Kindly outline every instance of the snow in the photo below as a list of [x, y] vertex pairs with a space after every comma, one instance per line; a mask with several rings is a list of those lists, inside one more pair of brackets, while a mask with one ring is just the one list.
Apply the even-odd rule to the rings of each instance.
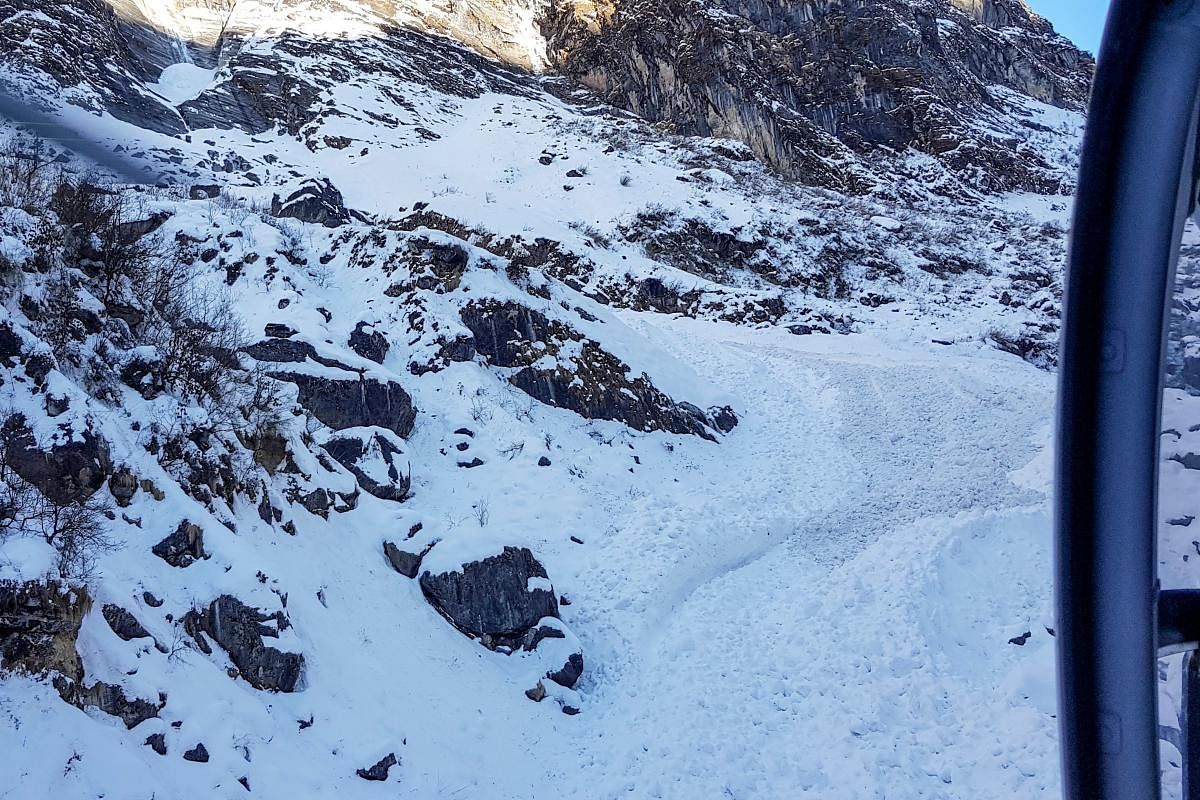
[[191, 63], [183, 62], [165, 67], [157, 82], [146, 86], [157, 93], [173, 105], [179, 105], [200, 95], [213, 83], [216, 70], [203, 68]]

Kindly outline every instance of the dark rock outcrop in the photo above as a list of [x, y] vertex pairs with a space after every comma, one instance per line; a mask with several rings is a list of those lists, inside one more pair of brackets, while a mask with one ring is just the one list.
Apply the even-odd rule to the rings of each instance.
[[51, 501], [62, 505], [87, 499], [101, 487], [112, 471], [108, 444], [97, 433], [87, 429], [73, 433], [66, 441], [43, 448], [37, 442], [23, 415], [17, 414], [8, 418], [0, 429], [8, 464], [16, 474], [34, 486]]
[[393, 568], [399, 573], [411, 579], [416, 578], [419, 573], [423, 557], [434, 547], [432, 542], [419, 552], [415, 553], [403, 550], [390, 541], [385, 541], [383, 546], [384, 554]]
[[402, 471], [398, 457], [404, 455], [386, 436], [375, 434], [364, 440], [356, 436], [338, 436], [327, 441], [323, 447], [336, 461], [353, 474], [362, 489], [377, 498], [401, 502], [408, 498], [411, 485], [411, 470], [406, 466]]
[[345, 207], [341, 193], [328, 180], [308, 178], [304, 180], [298, 188], [281, 201], [278, 195], [273, 197], [271, 205], [271, 215], [278, 217], [288, 217], [329, 227], [334, 227], [348, 223], [350, 219], [349, 213]]
[[343, 378], [322, 377], [291, 372], [273, 372], [270, 376], [297, 384], [300, 404], [321, 422], [334, 430], [363, 426], [377, 426], [387, 428], [403, 438], [411, 432], [416, 413], [411, 398], [398, 383], [360, 376]]
[[461, 570], [435, 575], [427, 571], [421, 575], [420, 585], [428, 601], [457, 628], [469, 636], [479, 639], [485, 646], [514, 649], [520, 645], [526, 635], [543, 617], [558, 617], [557, 597], [551, 589], [539, 587], [529, 588], [531, 578], [548, 578], [544, 568], [527, 548], [505, 547], [501, 554], [463, 565]]
[[109, 480], [109, 490], [119, 507], [128, 507], [139, 488], [137, 478], [128, 467], [121, 467], [114, 472]]
[[[211, 602], [206, 610], [189, 610], [183, 621], [184, 627], [194, 635], [198, 632], [206, 633], [224, 649], [247, 682], [258, 689], [291, 692], [295, 690], [301, 676], [304, 662], [302, 654], [285, 652], [265, 644], [264, 638], [278, 638], [281, 615], [268, 614], [246, 605], [232, 595], [222, 595]], [[272, 620], [276, 622], [276, 627], [262, 624]]]
[[132, 613], [120, 606], [113, 604], [105, 604], [102, 608], [102, 615], [109, 626], [118, 637], [125, 641], [141, 638], [151, 637], [150, 633], [145, 629]]
[[[715, 441], [713, 430], [730, 430], [737, 420], [730, 409], [720, 409], [720, 425], [693, 404], [675, 401], [654, 386], [646, 374], [630, 377], [630, 367], [596, 343], [562, 322], [520, 305], [489, 300], [469, 303], [461, 309], [460, 316], [475, 338], [475, 348], [487, 357], [492, 365], [517, 369], [509, 378], [510, 383], [544, 404], [571, 410], [588, 419], [602, 419], [619, 421], [637, 430], [691, 434]], [[549, 366], [543, 366], [545, 357], [558, 355], [559, 349], [568, 342], [579, 342], [578, 353]]]
[[196, 746], [184, 752], [183, 759], [189, 761], [201, 763], [207, 763], [209, 760], [209, 753], [203, 743], [197, 743]]
[[182, 520], [176, 530], [152, 547], [152, 552], [172, 566], [179, 567], [187, 567], [197, 560], [207, 558], [204, 548], [203, 531], [200, 527], [186, 520]]
[[158, 703], [138, 698], [129, 698], [120, 686], [99, 682], [85, 687], [82, 682], [60, 676], [52, 682], [64, 701], [81, 709], [91, 707], [98, 708], [108, 714], [120, 718], [128, 730], [132, 729], [146, 720], [156, 717], [165, 704], [165, 697], [161, 696]]
[[74, 647], [83, 619], [91, 607], [91, 600], [86, 590], [80, 587], [71, 588], [55, 582], [30, 581], [26, 582], [0, 581], [0, 668], [36, 674], [56, 672], [75, 680], [82, 680], [84, 668]]
[[376, 363], [382, 364], [389, 349], [389, 343], [384, 335], [361, 320], [350, 334], [348, 344], [353, 351], [360, 356]]
[[368, 769], [356, 769], [356, 773], [360, 778], [373, 781], [386, 781], [390, 768], [398, 764], [398, 760], [394, 753], [390, 753]]

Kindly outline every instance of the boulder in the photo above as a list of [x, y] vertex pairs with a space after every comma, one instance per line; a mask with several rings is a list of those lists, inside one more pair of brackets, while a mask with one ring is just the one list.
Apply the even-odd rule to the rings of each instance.
[[150, 633], [146, 630], [131, 612], [115, 604], [105, 604], [102, 608], [102, 615], [109, 626], [118, 637], [125, 641], [129, 641], [134, 639], [151, 637]]
[[[263, 638], [278, 638], [281, 615], [271, 615], [246, 605], [232, 595], [222, 595], [211, 602], [206, 610], [193, 609], [185, 615], [184, 626], [195, 635], [197, 631], [205, 632], [224, 649], [247, 682], [259, 689], [286, 692], [295, 691], [302, 673], [304, 659], [301, 654], [282, 651], [264, 644]], [[275, 627], [263, 624], [275, 620]]]
[[270, 376], [293, 383], [297, 386], [299, 403], [321, 422], [334, 430], [365, 426], [385, 427], [403, 438], [411, 432], [416, 413], [411, 398], [398, 383], [360, 376], [341, 378], [323, 377], [290, 372], [273, 372]]
[[383, 549], [385, 556], [393, 568], [399, 573], [411, 579], [417, 577], [423, 558], [433, 546], [432, 542], [419, 553], [415, 553], [403, 550], [393, 543], [385, 540]]
[[[451, 571], [435, 575], [428, 571], [421, 575], [420, 584], [425, 597], [443, 616], [465, 634], [479, 639], [488, 647], [505, 647], [511, 650], [519, 646], [528, 632], [544, 618], [558, 616], [557, 598], [549, 584], [544, 568], [527, 548], [505, 547], [501, 554], [463, 565], [460, 571]], [[531, 579], [541, 578], [547, 586], [536, 585], [531, 586]]]
[[198, 526], [186, 520], [181, 521], [175, 531], [162, 540], [152, 548], [152, 552], [174, 567], [186, 567], [191, 565], [194, 561], [208, 557], [204, 550], [203, 535], [203, 530]]
[[411, 469], [406, 462], [401, 470], [400, 464], [403, 454], [385, 435], [375, 434], [365, 438], [348, 435], [332, 438], [324, 444], [324, 448], [336, 461], [353, 474], [362, 489], [377, 498], [401, 502], [408, 498], [411, 485]]
[[389, 343], [384, 335], [361, 320], [350, 334], [348, 343], [350, 348], [357, 354], [366, 359], [382, 364], [389, 349]]
[[197, 743], [196, 746], [186, 751], [183, 755], [184, 760], [201, 763], [207, 763], [209, 760], [209, 754], [203, 743]]
[[121, 467], [113, 473], [109, 480], [109, 490], [119, 507], [128, 507], [138, 489], [138, 482], [131, 470], [127, 467]]
[[108, 444], [100, 436], [89, 429], [71, 433], [67, 441], [44, 448], [38, 444], [23, 415], [16, 414], [9, 417], [0, 429], [8, 464], [16, 474], [34, 486], [52, 502], [62, 505], [85, 500], [93, 495], [104, 483], [112, 471]]
[[345, 207], [341, 193], [326, 179], [318, 179], [308, 178], [303, 181], [300, 186], [285, 199], [281, 200], [278, 195], [273, 196], [271, 204], [271, 215], [278, 217], [288, 217], [333, 228], [350, 222], [350, 215]]
[[371, 767], [366, 769], [359, 768], [356, 773], [360, 778], [373, 781], [383, 781], [387, 780], [389, 771], [391, 767], [397, 765], [398, 760], [394, 753], [390, 753]]

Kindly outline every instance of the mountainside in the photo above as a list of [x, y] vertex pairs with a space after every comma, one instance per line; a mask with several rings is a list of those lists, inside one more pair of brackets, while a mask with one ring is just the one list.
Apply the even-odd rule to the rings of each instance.
[[[0, 749], [0, 797], [349, 797], [576, 798], [1011, 797], [1057, 789], [1048, 557], [1048, 445], [1065, 230], [1091, 61], [1018, 2], [424, 3], [383, 0], [0, 0], [0, 86], [73, 131], [55, 140], [39, 117], [4, 121], [0, 133], [0, 500]], [[146, 179], [134, 184], [72, 151], [74, 139], [94, 140]]]

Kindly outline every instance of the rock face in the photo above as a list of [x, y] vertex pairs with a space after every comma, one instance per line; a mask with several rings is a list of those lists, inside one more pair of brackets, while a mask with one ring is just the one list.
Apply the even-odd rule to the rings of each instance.
[[55, 582], [30, 581], [26, 582], [1, 581], [0, 586], [0, 667], [36, 674], [56, 672], [75, 680], [82, 680], [83, 668], [75, 648], [76, 641], [81, 624], [91, 605], [91, 599], [83, 588], [69, 588]]
[[[520, 305], [489, 300], [470, 303], [461, 309], [460, 316], [474, 336], [474, 349], [488, 357], [490, 365], [515, 368], [508, 381], [542, 403], [571, 410], [586, 418], [619, 421], [637, 430], [691, 434], [715, 441], [712, 429], [727, 431], [737, 422], [730, 408], [714, 409], [721, 421], [719, 425], [693, 404], [675, 401], [654, 386], [647, 375], [631, 377], [628, 365], [561, 321], [548, 319], [544, 314]], [[577, 343], [571, 356], [557, 358], [557, 364], [546, 366], [546, 356], [556, 357], [567, 343]]]
[[158, 704], [138, 698], [129, 699], [120, 687], [100, 682], [84, 685], [84, 669], [75, 647], [82, 621], [91, 607], [91, 599], [83, 587], [69, 588], [55, 582], [30, 581], [26, 582], [0, 581], [0, 668], [38, 675], [50, 674], [55, 688], [64, 701], [79, 708], [94, 707], [122, 719], [128, 729], [157, 715], [165, 701], [161, 698]]
[[464, 565], [461, 571], [432, 574], [427, 571], [420, 577], [420, 585], [428, 601], [453, 624], [468, 635], [482, 640], [485, 645], [515, 647], [543, 617], [558, 617], [557, 599], [552, 589], [539, 587], [530, 588], [530, 578], [548, 579], [544, 568], [527, 548], [505, 547], [501, 554]]
[[334, 430], [365, 426], [377, 426], [389, 429], [403, 438], [411, 432], [416, 413], [411, 398], [397, 382], [389, 381], [385, 382], [363, 376], [342, 378], [322, 377], [290, 372], [273, 372], [270, 376], [297, 384], [300, 404], [321, 422]]
[[100, 436], [88, 429], [75, 434], [66, 442], [53, 445], [47, 449], [40, 447], [22, 415], [17, 414], [6, 420], [0, 432], [5, 448], [8, 465], [22, 478], [34, 486], [53, 502], [63, 504], [85, 500], [101, 487], [112, 471], [108, 445]]
[[670, 124], [679, 134], [739, 139], [760, 159], [789, 176], [842, 191], [865, 192], [872, 182], [870, 170], [857, 156], [884, 147], [896, 152], [911, 147], [937, 157], [968, 182], [971, 168], [995, 190], [1054, 190], [1057, 179], [1049, 166], [1011, 140], [982, 133], [971, 124], [1005, 106], [997, 85], [1052, 105], [1080, 109], [1086, 98], [1094, 66], [1091, 58], [1057, 35], [1020, 0], [872, 0], [868, 2], [815, 2], [811, 0], [638, 0], [618, 3], [611, 0], [554, 0], [541, 23], [553, 67], [597, 90], [606, 101], [651, 120]]
[[[185, 627], [195, 635], [199, 632], [207, 633], [225, 650], [244, 678], [257, 689], [291, 692], [295, 690], [301, 676], [304, 662], [302, 654], [285, 652], [264, 644], [263, 638], [278, 638], [282, 615], [270, 615], [250, 607], [231, 595], [222, 595], [211, 602], [206, 610], [190, 610], [183, 620]], [[270, 620], [276, 620], [276, 627], [262, 624]]]

